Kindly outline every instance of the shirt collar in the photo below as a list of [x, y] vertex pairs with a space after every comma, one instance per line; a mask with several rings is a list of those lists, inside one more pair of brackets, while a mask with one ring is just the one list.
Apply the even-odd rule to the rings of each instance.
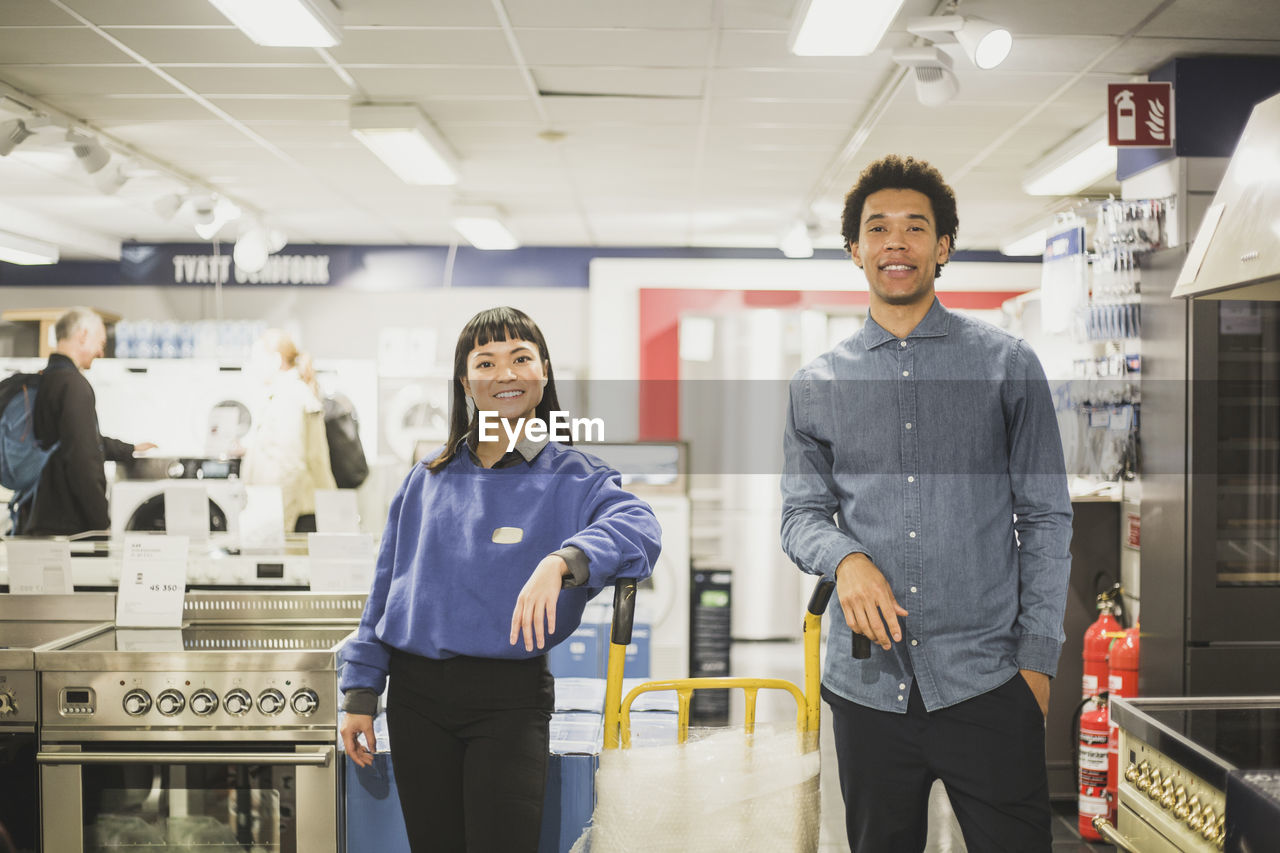
[[[932, 305], [926, 314], [916, 326], [906, 337], [911, 338], [942, 337], [948, 334], [951, 314], [935, 296]], [[867, 350], [872, 349], [897, 338], [878, 324], [868, 312], [863, 331], [863, 341]]]
[[[499, 464], [507, 464], [516, 460], [508, 458], [516, 454], [526, 462], [531, 463], [548, 443], [550, 439], [545, 435], [537, 440], [532, 440], [528, 437], [527, 432], [522, 432], [521, 436], [517, 442], [513, 451], [507, 453], [499, 460]], [[477, 460], [478, 436], [474, 430], [467, 434], [463, 440], [468, 449]], [[500, 440], [506, 442], [505, 433]]]

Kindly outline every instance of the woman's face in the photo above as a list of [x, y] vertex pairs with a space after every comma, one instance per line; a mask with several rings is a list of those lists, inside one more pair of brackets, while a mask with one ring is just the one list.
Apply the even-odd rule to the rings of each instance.
[[464, 389], [474, 401], [478, 411], [494, 412], [501, 418], [512, 421], [533, 416], [547, 382], [546, 363], [540, 358], [537, 345], [529, 341], [513, 339], [494, 341], [473, 348], [466, 359], [467, 374], [462, 381]]

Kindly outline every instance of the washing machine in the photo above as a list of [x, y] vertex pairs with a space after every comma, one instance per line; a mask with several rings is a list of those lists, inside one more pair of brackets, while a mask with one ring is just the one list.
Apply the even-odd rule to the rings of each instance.
[[141, 480], [117, 480], [111, 484], [109, 499], [112, 539], [121, 539], [126, 532], [156, 532], [165, 530], [165, 515], [164, 496], [167, 488], [203, 489], [208, 496], [210, 543], [235, 543], [239, 532], [239, 516], [247, 505], [246, 486], [237, 478], [220, 478], [213, 475], [226, 470], [229, 462], [217, 460], [201, 460], [209, 475], [196, 478]]
[[438, 372], [427, 376], [405, 377], [380, 376], [378, 380], [378, 418], [380, 425], [378, 445], [378, 455], [394, 457], [404, 469], [411, 465], [425, 452], [430, 452], [447, 440], [449, 429], [449, 408], [450, 374]]

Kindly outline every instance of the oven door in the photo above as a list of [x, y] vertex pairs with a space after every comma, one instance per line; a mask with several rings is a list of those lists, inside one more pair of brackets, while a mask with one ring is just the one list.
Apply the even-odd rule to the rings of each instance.
[[36, 749], [37, 743], [34, 727], [0, 728], [0, 849], [5, 849], [4, 840], [19, 853], [35, 853], [39, 850], [38, 831]]
[[43, 811], [44, 850], [48, 853], [112, 851], [196, 850], [228, 853], [337, 853], [337, 780], [333, 746], [323, 744], [241, 743], [97, 743], [46, 745], [37, 755]]

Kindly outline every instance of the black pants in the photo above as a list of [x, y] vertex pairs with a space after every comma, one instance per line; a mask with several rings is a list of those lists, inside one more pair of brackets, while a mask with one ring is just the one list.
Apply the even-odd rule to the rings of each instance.
[[439, 661], [393, 651], [390, 664], [387, 720], [397, 787], [411, 849], [418, 853], [535, 853], [538, 847], [548, 764], [550, 716], [554, 708], [554, 685], [544, 656], [526, 660], [500, 660], [458, 657]]
[[854, 853], [920, 853], [926, 845], [928, 796], [934, 779], [942, 779], [969, 850], [1047, 853], [1052, 849], [1051, 821], [1045, 760], [1044, 718], [1026, 680], [1019, 674], [998, 688], [947, 708], [927, 713], [916, 685], [912, 685], [906, 715], [876, 710], [853, 703], [824, 689], [822, 693], [833, 711], [833, 727], [849, 844]]

